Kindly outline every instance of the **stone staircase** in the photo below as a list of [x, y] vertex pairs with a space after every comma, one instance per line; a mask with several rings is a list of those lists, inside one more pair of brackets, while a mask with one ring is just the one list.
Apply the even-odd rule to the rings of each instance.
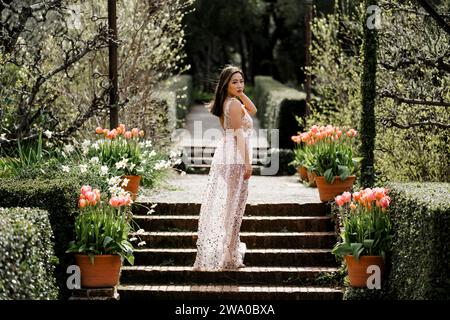
[[[215, 151], [215, 147], [206, 145], [192, 146], [190, 145], [181, 147], [182, 151], [182, 155], [183, 163], [185, 167], [183, 168], [187, 173], [202, 174], [208, 174], [212, 160]], [[270, 147], [260, 145], [260, 146], [253, 147], [253, 159], [252, 163], [254, 175], [260, 175], [261, 169], [264, 165], [267, 160], [268, 154]]]
[[196, 233], [200, 208], [200, 203], [177, 203], [159, 202], [153, 214], [147, 215], [147, 209], [143, 206], [134, 206], [135, 221], [146, 231], [138, 236], [147, 242], [147, 246], [135, 249], [135, 265], [122, 267], [120, 283], [118, 290], [121, 300], [142, 299], [256, 299], [260, 300], [285, 299], [293, 300], [330, 299], [342, 299], [342, 292], [340, 288], [331, 287], [324, 279], [338, 271], [335, 259], [331, 253], [331, 249], [336, 239], [333, 219], [327, 215], [327, 207], [322, 203], [247, 204], [241, 230], [241, 240], [247, 244], [247, 250], [244, 261], [246, 267], [238, 270], [214, 272], [194, 271], [192, 269], [196, 254]]

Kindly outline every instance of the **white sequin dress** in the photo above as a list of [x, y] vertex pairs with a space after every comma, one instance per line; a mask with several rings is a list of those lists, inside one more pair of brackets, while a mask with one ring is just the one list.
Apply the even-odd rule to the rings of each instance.
[[[199, 218], [197, 246], [197, 254], [193, 269], [214, 271], [239, 268], [244, 266], [243, 262], [246, 249], [245, 243], [240, 242], [239, 234], [248, 194], [248, 179], [244, 181], [245, 165], [237, 144], [237, 139], [231, 126], [231, 119], [229, 113], [229, 107], [234, 98], [224, 101], [224, 136], [218, 141], [209, 172], [208, 182], [203, 195]], [[253, 121], [244, 106], [240, 104], [244, 111], [241, 127], [245, 138], [246, 151], [252, 160], [252, 147], [250, 138], [253, 132]]]

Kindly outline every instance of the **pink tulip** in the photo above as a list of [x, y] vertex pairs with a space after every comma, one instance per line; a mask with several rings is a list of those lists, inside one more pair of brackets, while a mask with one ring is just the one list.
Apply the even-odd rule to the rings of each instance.
[[112, 197], [109, 202], [111, 206], [115, 207], [119, 207], [120, 205], [120, 198], [118, 197]]
[[81, 189], [82, 196], [83, 194], [84, 196], [87, 192], [92, 191], [92, 190], [91, 186], [87, 185], [83, 185]]
[[94, 189], [93, 191], [95, 195], [95, 199], [96, 201], [100, 201], [101, 194], [99, 189]]
[[103, 128], [99, 127], [97, 127], [95, 132], [97, 133], [95, 134], [103, 134]]
[[386, 190], [383, 188], [374, 188], [373, 191], [374, 194], [376, 199], [379, 200], [383, 198], [386, 194]]
[[390, 205], [391, 200], [389, 196], [384, 196], [386, 197], [383, 197], [380, 201], [381, 206], [385, 209]]
[[134, 128], [131, 130], [133, 137], [137, 137], [139, 135], [139, 131], [138, 128]]
[[96, 195], [95, 193], [91, 191], [87, 191], [85, 194], [85, 197], [88, 202], [92, 202], [96, 200]]
[[132, 132], [130, 131], [126, 131], [124, 135], [125, 138], [127, 139], [131, 139], [132, 137]]
[[317, 125], [313, 125], [315, 126], [312, 126], [310, 131], [314, 133], [318, 133], [319, 131], [319, 129]]
[[340, 195], [335, 197], [336, 204], [340, 207], [344, 205], [345, 203], [343, 196]]
[[345, 203], [347, 203], [351, 201], [351, 193], [349, 192], [344, 192], [342, 195], [342, 197]]
[[351, 203], [350, 204], [350, 209], [352, 210], [356, 210], [357, 207], [356, 206], [353, 202]]
[[82, 208], [86, 207], [87, 205], [87, 201], [84, 199], [80, 199], [79, 202], [79, 207]]

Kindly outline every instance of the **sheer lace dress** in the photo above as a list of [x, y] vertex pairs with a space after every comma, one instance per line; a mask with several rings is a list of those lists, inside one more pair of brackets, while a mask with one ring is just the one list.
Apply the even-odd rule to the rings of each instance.
[[[199, 218], [197, 246], [197, 254], [193, 269], [213, 271], [239, 268], [245, 266], [243, 262], [246, 249], [245, 243], [240, 242], [239, 234], [248, 194], [248, 179], [244, 181], [245, 165], [237, 144], [237, 139], [231, 126], [231, 120], [229, 112], [230, 105], [234, 98], [225, 100], [224, 107], [224, 134], [217, 144], [211, 165], [207, 185], [203, 194]], [[240, 106], [244, 111], [241, 127], [245, 138], [246, 151], [252, 160], [252, 148], [250, 138], [253, 132], [253, 121], [243, 105]]]

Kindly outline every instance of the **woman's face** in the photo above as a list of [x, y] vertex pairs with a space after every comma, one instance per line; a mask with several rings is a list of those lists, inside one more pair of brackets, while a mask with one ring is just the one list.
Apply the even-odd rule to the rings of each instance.
[[239, 72], [235, 72], [232, 76], [228, 84], [227, 92], [229, 96], [239, 96], [243, 93], [244, 87], [244, 80], [242, 76]]

